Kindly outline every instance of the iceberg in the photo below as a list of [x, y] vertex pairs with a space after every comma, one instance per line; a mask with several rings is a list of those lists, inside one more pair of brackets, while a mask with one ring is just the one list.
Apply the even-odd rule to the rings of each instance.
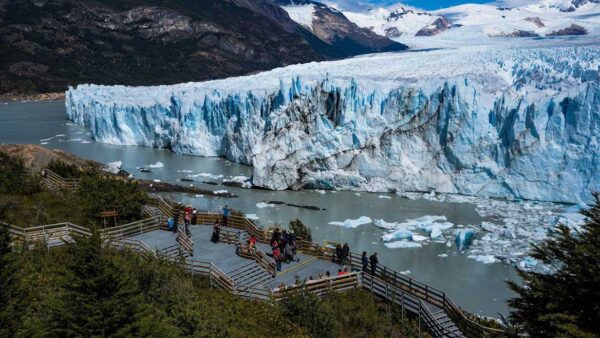
[[165, 165], [161, 162], [159, 161], [153, 164], [148, 164], [144, 167], [154, 169], [163, 168], [164, 166]]
[[356, 228], [361, 225], [368, 224], [372, 222], [371, 218], [366, 216], [362, 216], [357, 219], [346, 219], [346, 220], [342, 222], [334, 221], [328, 223], [328, 224], [340, 226], [347, 228]]
[[401, 241], [390, 242], [385, 244], [386, 247], [391, 249], [402, 248], [421, 248], [422, 244], [409, 241], [405, 240], [399, 240]]
[[455, 243], [459, 251], [464, 251], [473, 241], [473, 239], [475, 231], [472, 229], [459, 229], [461, 230], [457, 230], [455, 238]]
[[275, 190], [296, 189], [350, 190], [379, 192], [434, 191], [430, 199], [439, 199], [438, 194], [450, 194], [578, 203], [592, 200], [591, 191], [600, 191], [600, 161], [596, 158], [600, 150], [600, 48], [574, 46], [497, 48], [485, 46], [372, 55], [343, 60], [289, 66], [249, 76], [195, 83], [148, 87], [104, 86], [86, 84], [70, 87], [66, 95], [66, 109], [70, 121], [90, 129], [94, 140], [108, 144], [137, 145], [169, 149], [178, 154], [224, 157], [232, 161], [253, 166], [254, 186]]

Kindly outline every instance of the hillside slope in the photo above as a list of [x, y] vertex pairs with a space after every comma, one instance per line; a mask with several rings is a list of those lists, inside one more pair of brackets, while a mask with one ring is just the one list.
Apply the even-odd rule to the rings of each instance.
[[323, 59], [302, 37], [286, 31], [274, 21], [266, 20], [260, 14], [239, 6], [232, 1], [216, 0], [185, 1], [181, 0], [72, 0], [34, 1], [0, 0], [0, 92], [39, 92], [62, 91], [69, 85], [89, 83], [140, 85], [163, 84], [211, 79], [251, 73], [280, 66]]

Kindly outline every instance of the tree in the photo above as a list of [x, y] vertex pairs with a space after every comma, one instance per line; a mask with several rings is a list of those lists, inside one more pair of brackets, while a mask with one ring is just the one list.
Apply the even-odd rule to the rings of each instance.
[[146, 305], [138, 284], [133, 275], [124, 270], [111, 255], [110, 250], [102, 247], [102, 240], [98, 231], [94, 230], [91, 238], [77, 238], [75, 243], [67, 246], [67, 251], [71, 259], [67, 264], [68, 273], [65, 285], [65, 310], [58, 311], [63, 325], [53, 333], [59, 336], [140, 336], [146, 325], [151, 322], [148, 318], [151, 314], [151, 309]]
[[5, 153], [0, 152], [0, 194], [14, 194], [25, 195], [34, 193], [39, 191], [39, 179], [26, 173], [25, 166], [21, 158], [11, 156]]
[[533, 336], [547, 336], [596, 337], [600, 335], [600, 194], [594, 193], [595, 205], [581, 213], [587, 217], [581, 231], [573, 231], [563, 225], [559, 225], [557, 234], [539, 245], [534, 245], [532, 257], [553, 268], [555, 272], [551, 274], [519, 271], [524, 283], [520, 285], [514, 282], [509, 282], [510, 286], [519, 296], [508, 301], [511, 308], [510, 320], [521, 325]]
[[142, 209], [148, 198], [147, 194], [137, 183], [123, 180], [117, 178], [97, 176], [84, 176], [81, 180], [81, 185], [78, 194], [82, 198], [84, 205], [83, 207], [91, 219], [98, 219], [101, 212], [115, 210], [118, 214], [119, 220], [123, 222], [135, 221], [142, 218]]
[[294, 231], [295, 234], [299, 237], [307, 241], [312, 241], [312, 236], [311, 229], [306, 226], [303, 222], [298, 219], [293, 219], [295, 220], [291, 220], [289, 224], [289, 228]]

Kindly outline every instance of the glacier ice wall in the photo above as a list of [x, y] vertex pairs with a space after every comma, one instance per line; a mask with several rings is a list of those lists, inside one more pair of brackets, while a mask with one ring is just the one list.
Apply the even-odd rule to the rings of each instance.
[[292, 66], [250, 76], [198, 83], [151, 87], [81, 85], [69, 89], [66, 98], [67, 114], [72, 121], [90, 128], [95, 140], [111, 144], [140, 145], [170, 149], [176, 153], [209, 156], [223, 156], [233, 161], [254, 166], [253, 184], [276, 190], [309, 188], [378, 191], [427, 191], [566, 202], [590, 201], [592, 190], [600, 190], [600, 49], [593, 47], [564, 47], [551, 49], [531, 48], [499, 50], [479, 49], [447, 50], [368, 56], [346, 60]]

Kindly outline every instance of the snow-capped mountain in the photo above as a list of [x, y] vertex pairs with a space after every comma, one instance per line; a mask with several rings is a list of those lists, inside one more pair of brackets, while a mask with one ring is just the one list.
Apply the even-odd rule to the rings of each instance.
[[253, 184], [270, 189], [294, 189], [309, 188], [378, 191], [432, 191], [472, 195], [569, 202], [591, 201], [590, 192], [600, 189], [600, 47], [561, 46], [564, 42], [557, 40], [542, 47], [511, 48], [469, 47], [371, 55], [344, 60], [291, 66], [245, 77], [170, 86], [138, 87], [81, 85], [68, 91], [66, 100], [67, 112], [72, 121], [90, 128], [93, 136], [98, 142], [167, 148], [181, 154], [219, 156], [254, 166]]
[[398, 51], [406, 49], [405, 45], [393, 41], [368, 29], [360, 27], [346, 17], [343, 13], [336, 9], [319, 2], [310, 0], [270, 0], [275, 4], [279, 5], [282, 9], [286, 11], [291, 19], [309, 31], [315, 36], [326, 44], [335, 47], [339, 50], [346, 50], [350, 51], [345, 56], [374, 52], [391, 51]]
[[[396, 38], [405, 35], [413, 36], [417, 35], [426, 36], [435, 35], [447, 29], [449, 25], [444, 17], [440, 15], [435, 15], [431, 13], [405, 7], [399, 7], [393, 10], [384, 8], [374, 8], [364, 13], [343, 12], [347, 17], [358, 25], [362, 27], [368, 28], [381, 35], [387, 36], [391, 38]], [[435, 27], [438, 29], [426, 29]]]
[[[487, 38], [510, 37], [548, 37], [582, 35], [590, 34], [597, 36], [600, 32], [600, 0], [505, 0], [496, 5], [476, 4], [467, 4], [429, 12], [397, 6], [393, 9], [374, 8], [362, 13], [344, 12], [347, 17], [362, 27], [368, 28], [379, 34], [383, 34], [414, 47], [426, 48], [487, 42]], [[414, 39], [414, 37], [432, 36], [437, 35], [436, 39]]]

